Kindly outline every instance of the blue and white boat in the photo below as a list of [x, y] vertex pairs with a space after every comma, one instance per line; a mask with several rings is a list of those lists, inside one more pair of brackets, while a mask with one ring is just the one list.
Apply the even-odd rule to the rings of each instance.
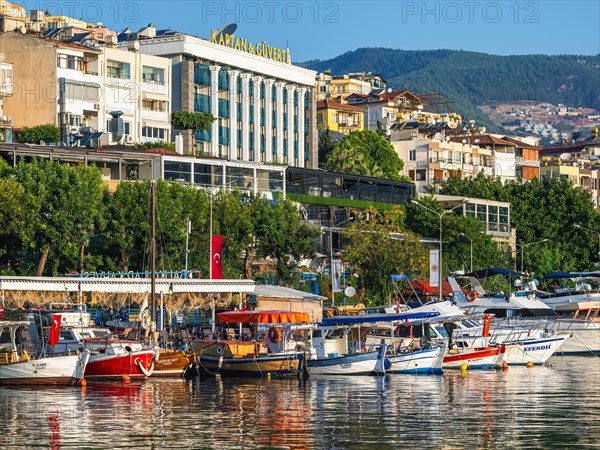
[[439, 315], [438, 311], [421, 313], [377, 314], [350, 316], [338, 316], [324, 319], [321, 325], [313, 330], [311, 345], [311, 356], [307, 361], [307, 367], [310, 375], [346, 375], [369, 374], [384, 374], [388, 371], [402, 373], [406, 371], [413, 373], [433, 373], [437, 371], [441, 372], [441, 361], [443, 357], [443, 351], [440, 356], [441, 347], [424, 350], [406, 352], [402, 355], [388, 354], [389, 346], [384, 336], [373, 336], [369, 332], [373, 327], [393, 329], [397, 323], [428, 318]]
[[386, 373], [411, 374], [442, 374], [442, 369], [443, 359], [447, 349], [446, 343], [430, 348], [395, 354], [386, 356], [389, 365], [386, 369]]

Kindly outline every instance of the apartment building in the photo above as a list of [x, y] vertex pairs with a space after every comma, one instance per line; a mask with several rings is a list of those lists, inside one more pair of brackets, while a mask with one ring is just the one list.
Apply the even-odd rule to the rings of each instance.
[[[165, 58], [141, 54], [134, 45], [128, 48], [113, 48], [109, 46], [89, 45], [84, 36], [78, 41], [65, 42], [44, 37], [40, 34], [24, 34], [20, 32], [0, 33], [0, 47], [6, 59], [13, 63], [13, 95], [4, 101], [4, 114], [12, 117], [12, 124], [16, 129], [44, 124], [55, 124], [61, 129], [61, 141], [69, 145], [78, 145], [82, 136], [96, 132], [98, 144], [106, 145], [116, 143], [130, 144], [149, 141], [170, 141], [170, 61]], [[110, 120], [115, 114], [122, 119], [123, 128], [118, 135], [110, 132]]]

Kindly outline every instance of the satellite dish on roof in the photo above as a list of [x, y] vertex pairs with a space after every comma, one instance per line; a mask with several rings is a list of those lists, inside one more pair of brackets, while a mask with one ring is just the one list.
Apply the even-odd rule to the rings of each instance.
[[563, 161], [571, 160], [572, 159], [572, 155], [569, 153], [563, 153], [558, 157]]
[[444, 139], [444, 135], [443, 134], [438, 132], [434, 135], [434, 139], [435, 139], [439, 141], [440, 141]]
[[222, 34], [233, 35], [237, 28], [237, 24], [233, 23], [227, 25], [221, 29], [216, 33], [216, 39], [218, 40]]
[[347, 297], [353, 297], [355, 294], [356, 296], [356, 290], [354, 287], [350, 286], [349, 286], [345, 288], [344, 292]]

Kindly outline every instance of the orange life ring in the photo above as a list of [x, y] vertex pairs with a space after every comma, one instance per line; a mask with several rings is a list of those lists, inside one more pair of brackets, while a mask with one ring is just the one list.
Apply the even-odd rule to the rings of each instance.
[[475, 291], [471, 290], [466, 296], [466, 297], [469, 302], [474, 302], [476, 299], [477, 301], [477, 295]]
[[273, 327], [269, 329], [267, 336], [269, 341], [273, 343], [277, 343], [281, 341], [282, 337], [282, 331], [280, 327]]

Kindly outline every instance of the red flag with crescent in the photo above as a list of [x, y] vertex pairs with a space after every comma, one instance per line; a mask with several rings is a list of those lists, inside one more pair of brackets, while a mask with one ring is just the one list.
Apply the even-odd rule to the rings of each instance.
[[223, 236], [212, 236], [212, 262], [211, 260], [212, 268], [212, 279], [223, 279], [222, 270], [222, 244]]
[[52, 325], [50, 330], [49, 341], [48, 340], [49, 345], [57, 345], [59, 340], [60, 330], [60, 326], [62, 318], [61, 315], [56, 315], [55, 313], [52, 317]]

